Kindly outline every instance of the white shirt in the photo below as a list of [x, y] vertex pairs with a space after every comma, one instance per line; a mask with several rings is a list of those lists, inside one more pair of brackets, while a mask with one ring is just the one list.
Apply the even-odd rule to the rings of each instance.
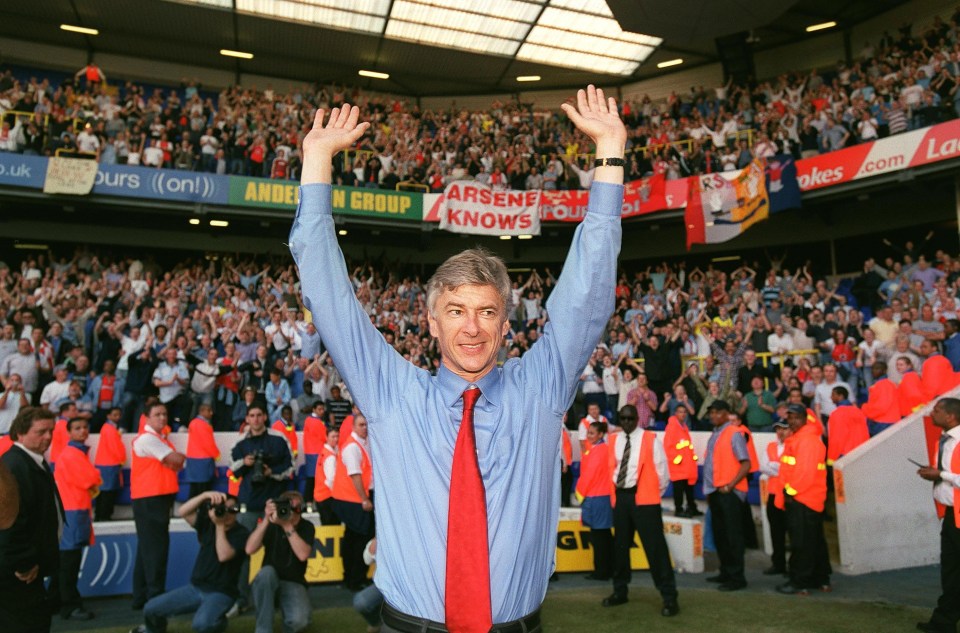
[[[367, 440], [361, 438], [355, 433], [350, 433], [354, 441], [342, 449], [342, 459], [348, 475], [358, 475], [362, 474], [362, 463], [363, 455], [368, 453]], [[373, 481], [371, 476], [370, 490], [373, 490]]]
[[174, 450], [164, 442], [161, 435], [150, 426], [145, 424], [143, 434], [139, 435], [132, 443], [133, 452], [138, 456], [144, 458], [152, 458], [161, 461]]
[[819, 405], [819, 414], [828, 416], [838, 407], [831, 399], [831, 395], [834, 388], [842, 386], [847, 389], [848, 394], [853, 395], [855, 392], [843, 381], [837, 380], [832, 383], [827, 383], [825, 378], [820, 384], [816, 386], [814, 398], [816, 405]]
[[42, 391], [39, 402], [41, 406], [45, 406], [52, 411], [56, 411], [56, 404], [59, 400], [69, 397], [69, 381], [65, 381], [61, 382], [52, 382], [47, 384]]
[[324, 461], [322, 466], [324, 477], [324, 482], [328, 488], [332, 489], [334, 481], [336, 469], [336, 448], [326, 444], [326, 448], [334, 454], [328, 456]]
[[602, 378], [604, 392], [608, 395], [617, 395], [619, 392], [620, 372], [617, 366], [603, 367]]
[[597, 420], [588, 415], [582, 419], [578, 428], [578, 441], [585, 441], [587, 438], [587, 430], [592, 423], [599, 422], [607, 423], [609, 426], [609, 422], [607, 418], [601, 414]]
[[769, 461], [768, 455], [766, 451], [763, 451], [762, 454], [758, 455], [760, 463], [759, 466], [760, 472], [770, 477], [775, 477], [779, 475], [780, 465], [779, 459], [782, 455], [785, 447], [785, 444], [776, 439], [778, 461], [774, 462]]
[[935, 484], [933, 492], [934, 500], [942, 505], [953, 506], [955, 502], [955, 489], [960, 487], [960, 473], [954, 473], [950, 471], [953, 455], [960, 441], [960, 425], [946, 432], [948, 438], [944, 445], [942, 464], [941, 481]]
[[[644, 430], [638, 427], [630, 434], [631, 448], [624, 487], [630, 488], [637, 485], [637, 472], [644, 439]], [[666, 455], [661, 440], [654, 435], [653, 458], [659, 481], [660, 492], [662, 496], [669, 483], [669, 474]], [[615, 435], [614, 446], [614, 452], [616, 460], [612, 475], [614, 485], [616, 485], [626, 441], [626, 434], [622, 432]]]

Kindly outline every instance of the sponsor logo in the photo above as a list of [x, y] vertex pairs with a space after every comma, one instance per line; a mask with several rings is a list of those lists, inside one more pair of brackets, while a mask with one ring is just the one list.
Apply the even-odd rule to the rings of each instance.
[[161, 171], [151, 177], [151, 191], [160, 196], [174, 195], [196, 197], [203, 199], [215, 197], [216, 187], [214, 179], [208, 175], [198, 174], [190, 176], [183, 176], [175, 174], [169, 174]]
[[906, 158], [901, 155], [895, 155], [874, 160], [865, 161], [860, 171], [863, 174], [868, 174], [876, 172], [898, 169], [903, 169], [906, 165]]
[[94, 186], [104, 186], [116, 188], [136, 190], [140, 188], [140, 175], [136, 173], [112, 172], [106, 172], [98, 169], [95, 179]]
[[27, 180], [32, 178], [32, 167], [24, 163], [14, 164], [9, 165], [5, 164], [0, 164], [0, 177], [14, 178]]
[[937, 139], [930, 138], [927, 143], [926, 158], [931, 161], [943, 160], [960, 154], [960, 139], [952, 138], [938, 143]]
[[842, 165], [835, 168], [818, 169], [815, 165], [809, 173], [798, 175], [798, 180], [801, 189], [811, 189], [821, 187], [840, 182], [844, 179], [844, 169]]

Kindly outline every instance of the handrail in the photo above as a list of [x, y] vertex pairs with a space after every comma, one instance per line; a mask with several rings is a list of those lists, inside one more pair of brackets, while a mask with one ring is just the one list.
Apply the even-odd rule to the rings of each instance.
[[412, 188], [416, 190], [421, 190], [425, 193], [429, 193], [431, 189], [427, 185], [422, 183], [418, 183], [414, 181], [402, 181], [397, 183], [395, 187], [395, 191], [408, 191], [408, 189], [401, 189], [401, 187], [407, 187]]

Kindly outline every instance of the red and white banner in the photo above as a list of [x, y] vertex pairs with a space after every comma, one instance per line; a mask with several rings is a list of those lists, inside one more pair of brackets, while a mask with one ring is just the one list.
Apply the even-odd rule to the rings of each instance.
[[443, 196], [440, 210], [440, 228], [452, 232], [483, 235], [540, 235], [540, 191], [493, 191], [489, 185], [470, 181], [456, 181], [447, 186]]
[[[796, 161], [797, 177], [801, 191], [806, 192], [906, 169], [960, 157], [960, 118], [944, 123]], [[654, 194], [656, 187], [649, 184], [654, 178], [626, 184], [623, 212], [623, 218], [671, 209], [680, 209], [686, 206], [689, 187], [688, 179], [667, 180], [664, 184], [662, 197]], [[542, 220], [576, 222], [581, 220], [586, 211], [588, 191], [542, 191]], [[424, 202], [424, 222], [439, 222], [444, 196], [436, 197], [426, 196]]]

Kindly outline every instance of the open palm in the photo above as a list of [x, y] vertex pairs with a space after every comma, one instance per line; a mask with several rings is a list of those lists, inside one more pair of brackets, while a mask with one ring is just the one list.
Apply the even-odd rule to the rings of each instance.
[[571, 104], [565, 103], [560, 106], [579, 130], [590, 137], [597, 144], [615, 142], [622, 147], [625, 143], [627, 135], [625, 127], [619, 115], [616, 100], [612, 97], [606, 98], [602, 90], [589, 85], [586, 90], [578, 90], [576, 108]]

